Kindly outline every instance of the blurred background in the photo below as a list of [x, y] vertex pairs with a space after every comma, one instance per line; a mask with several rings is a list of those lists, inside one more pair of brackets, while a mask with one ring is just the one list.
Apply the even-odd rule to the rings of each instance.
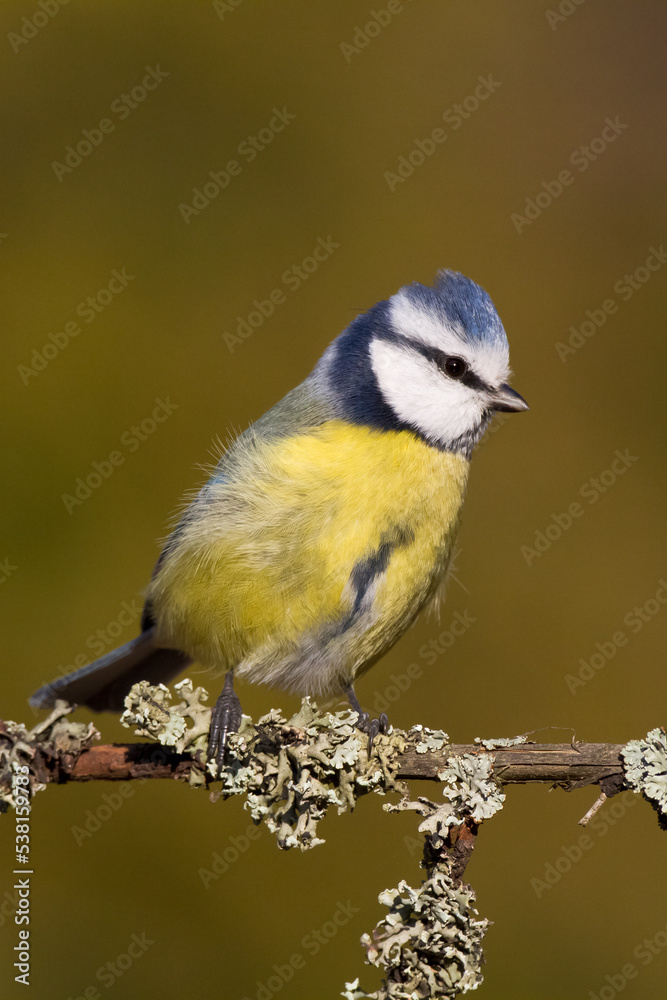
[[[2, 116], [3, 481], [1, 550], [5, 653], [1, 717], [35, 723], [27, 698], [39, 685], [134, 636], [143, 589], [180, 498], [200, 482], [216, 440], [244, 428], [307, 374], [329, 341], [359, 313], [412, 279], [429, 283], [438, 267], [458, 268], [488, 289], [509, 332], [515, 386], [532, 405], [528, 414], [499, 421], [475, 455], [455, 567], [440, 621], [422, 619], [357, 686], [362, 703], [376, 710], [385, 701], [394, 724], [442, 726], [458, 743], [544, 728], [545, 741], [628, 741], [665, 722], [665, 359], [665, 9], [663, 3], [427, 2], [329, 3], [70, 3], [5, 1], [0, 11]], [[364, 964], [359, 939], [384, 914], [376, 895], [402, 878], [420, 883], [415, 816], [387, 816], [378, 797], [362, 800], [356, 813], [324, 822], [325, 847], [280, 855], [268, 831], [247, 838], [249, 819], [237, 801], [216, 804], [171, 782], [126, 787], [121, 803], [101, 784], [47, 788], [33, 807], [32, 994], [46, 1000], [82, 997], [335, 997], [357, 975], [369, 991], [381, 976]], [[468, 874], [489, 929], [484, 996], [492, 1000], [610, 997], [627, 962], [638, 972], [622, 986], [626, 999], [662, 997], [667, 970], [664, 841], [651, 808], [627, 794], [606, 805], [585, 851], [576, 849], [594, 789], [567, 794], [540, 786], [509, 789], [505, 810], [482, 830]], [[12, 820], [0, 828], [2, 995], [23, 995], [13, 980]], [[242, 685], [243, 709], [256, 717], [274, 706], [291, 712], [298, 701], [280, 692]], [[133, 739], [112, 716], [96, 717], [104, 742]], [[304, 960], [289, 982], [270, 978], [296, 953]], [[469, 626], [453, 641], [449, 627], [458, 614]], [[215, 853], [233, 861], [210, 879]], [[316, 938], [343, 911], [335, 937]], [[424, 671], [406, 686], [410, 663]]]

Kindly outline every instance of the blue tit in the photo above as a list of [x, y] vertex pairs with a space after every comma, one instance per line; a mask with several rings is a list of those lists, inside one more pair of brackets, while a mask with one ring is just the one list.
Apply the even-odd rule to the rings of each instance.
[[169, 681], [193, 661], [226, 675], [223, 690], [212, 712], [209, 756], [221, 761], [228, 734], [238, 728], [242, 711], [233, 687], [233, 675], [316, 697], [345, 692], [371, 739], [386, 722], [363, 715], [352, 684], [398, 640], [425, 606], [436, 599], [452, 553], [465, 494], [471, 454], [495, 411], [527, 410], [525, 399], [508, 386], [509, 348], [503, 325], [487, 292], [457, 272], [442, 271], [431, 288], [414, 282], [359, 316], [332, 342], [308, 377], [238, 437], [220, 459], [211, 476], [189, 505], [164, 546], [148, 588], [140, 636], [92, 663], [39, 689], [30, 703], [47, 708], [59, 697], [99, 710], [121, 710], [130, 685], [144, 679], [152, 683]]

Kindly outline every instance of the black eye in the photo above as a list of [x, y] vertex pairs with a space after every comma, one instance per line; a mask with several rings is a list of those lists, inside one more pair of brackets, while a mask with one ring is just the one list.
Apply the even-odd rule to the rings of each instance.
[[448, 376], [454, 379], [461, 379], [468, 370], [468, 365], [464, 359], [456, 356], [448, 356], [445, 360], [441, 367]]

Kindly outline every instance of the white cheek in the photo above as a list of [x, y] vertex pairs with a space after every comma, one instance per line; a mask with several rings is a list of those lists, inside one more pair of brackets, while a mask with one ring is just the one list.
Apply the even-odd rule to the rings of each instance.
[[370, 344], [371, 364], [383, 396], [397, 417], [419, 430], [424, 436], [441, 444], [452, 442], [477, 428], [483, 416], [483, 403], [473, 390], [441, 374], [434, 364], [412, 350], [386, 341], [376, 340]]

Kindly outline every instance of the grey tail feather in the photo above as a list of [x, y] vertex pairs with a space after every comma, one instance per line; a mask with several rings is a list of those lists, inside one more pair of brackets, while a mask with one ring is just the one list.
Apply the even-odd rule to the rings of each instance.
[[29, 700], [31, 705], [42, 708], [52, 707], [58, 698], [99, 711], [109, 711], [120, 712], [124, 706], [124, 698], [133, 684], [141, 680], [146, 680], [153, 684], [169, 681], [180, 673], [191, 661], [187, 655], [177, 650], [155, 647], [153, 640], [153, 629], [148, 629], [138, 637], [89, 664], [40, 688]]

